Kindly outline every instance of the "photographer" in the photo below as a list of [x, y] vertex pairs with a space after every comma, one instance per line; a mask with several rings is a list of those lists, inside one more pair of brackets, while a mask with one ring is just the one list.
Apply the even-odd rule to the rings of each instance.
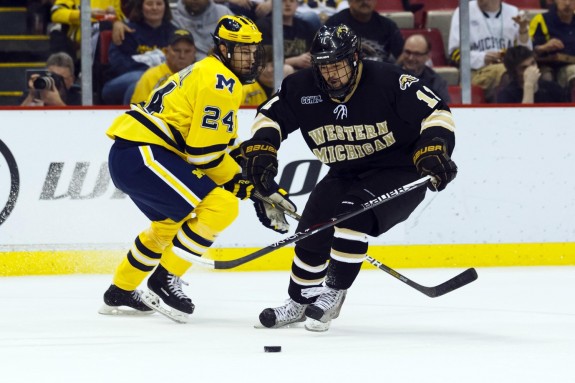
[[63, 52], [51, 54], [46, 63], [46, 73], [42, 74], [32, 74], [28, 79], [28, 93], [21, 104], [21, 106], [55, 106], [82, 105], [80, 87], [75, 84], [74, 67], [73, 59], [67, 54]]

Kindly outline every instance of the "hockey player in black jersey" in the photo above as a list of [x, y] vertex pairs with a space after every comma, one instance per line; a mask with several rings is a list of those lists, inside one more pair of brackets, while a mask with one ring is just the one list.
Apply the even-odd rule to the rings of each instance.
[[[245, 157], [244, 174], [264, 196], [274, 191], [272, 187], [277, 171], [277, 150], [288, 135], [299, 129], [313, 154], [330, 168], [328, 173], [314, 188], [305, 207], [297, 230], [302, 231], [351, 210], [374, 197], [430, 174], [436, 181], [428, 187], [434, 191], [441, 191], [456, 177], [457, 167], [450, 158], [455, 142], [453, 117], [447, 105], [430, 89], [420, 83], [418, 79], [389, 64], [360, 60], [360, 39], [347, 25], [322, 27], [315, 36], [311, 49], [313, 66], [286, 77], [279, 92], [259, 108], [253, 127], [253, 137], [241, 145]], [[344, 221], [332, 228], [321, 231], [296, 243], [288, 291], [289, 299], [284, 306], [264, 309], [258, 318], [264, 327], [275, 328], [306, 320], [305, 327], [313, 331], [326, 331], [332, 319], [337, 318], [347, 292], [357, 276], [368, 249], [368, 236], [379, 236], [406, 219], [424, 199], [426, 188], [419, 188], [382, 205]]]

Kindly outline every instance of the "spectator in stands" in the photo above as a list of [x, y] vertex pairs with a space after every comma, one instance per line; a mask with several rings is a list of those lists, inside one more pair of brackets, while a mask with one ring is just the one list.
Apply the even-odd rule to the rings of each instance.
[[[135, 31], [126, 24], [130, 20], [126, 16], [122, 18], [118, 17], [113, 23], [112, 33], [112, 41], [117, 45], [121, 45], [125, 37], [125, 34], [134, 32]], [[121, 4], [121, 8], [123, 12], [123, 14], [129, 16], [132, 12], [135, 4], [135, 0], [119, 0]]]
[[213, 41], [212, 34], [222, 16], [233, 14], [229, 8], [221, 4], [214, 3], [214, 0], [178, 0], [174, 15], [173, 23], [177, 28], [189, 30], [193, 35], [197, 52], [196, 55], [197, 61], [206, 57], [213, 46]]
[[[265, 54], [266, 64], [263, 70], [257, 78], [255, 82], [251, 84], [247, 84], [242, 87], [243, 95], [242, 106], [258, 106], [270, 98], [275, 91], [274, 80], [274, 72], [273, 51], [270, 46], [265, 48], [266, 53]], [[290, 65], [285, 64], [283, 69], [284, 73], [284, 78], [295, 71]]]
[[[81, 13], [80, 8], [81, 4], [81, 0], [55, 0], [51, 10], [51, 19], [52, 23], [59, 24], [61, 28], [52, 28], [50, 33], [51, 51], [67, 51], [75, 60], [79, 60], [81, 55]], [[98, 31], [100, 22], [108, 21], [110, 24], [118, 18], [124, 18], [120, 4], [118, 0], [91, 0], [91, 19], [94, 33]]]
[[540, 78], [540, 73], [535, 58], [534, 52], [523, 46], [508, 48], [503, 58], [504, 65], [507, 71], [505, 76], [508, 76], [509, 83], [501, 88], [497, 93], [496, 101], [500, 103], [521, 103], [525, 104], [540, 103], [554, 103], [567, 102], [568, 98], [565, 93], [564, 89], [560, 87], [557, 83]]
[[[492, 102], [494, 98], [494, 93], [505, 70], [502, 62], [503, 54], [506, 49], [516, 45], [522, 45], [532, 49], [531, 41], [528, 31], [529, 20], [519, 12], [518, 8], [498, 0], [478, 0], [469, 2], [470, 18], [471, 70], [472, 84], [479, 86], [484, 90], [486, 101]], [[452, 61], [455, 65], [460, 65], [459, 8], [456, 8], [452, 18], [450, 29], [448, 49]]]
[[[282, 0], [282, 16], [284, 44], [284, 54], [285, 64], [290, 65], [296, 70], [311, 67], [311, 57], [309, 53], [310, 46], [316, 32], [311, 24], [301, 18], [295, 16], [298, 6], [297, 0]], [[272, 22], [272, 14], [260, 19], [256, 23], [262, 34], [264, 46], [269, 47], [273, 45]]]
[[105, 84], [102, 90], [102, 99], [107, 105], [129, 104], [136, 84], [144, 72], [150, 67], [157, 65], [166, 60], [163, 51], [169, 44], [170, 38], [176, 28], [170, 22], [172, 17], [169, 5], [169, 0], [136, 0], [135, 5], [129, 18], [128, 26], [135, 31], [126, 35], [122, 45], [110, 44], [109, 55], [110, 71], [114, 77]]
[[[306, 20], [313, 26], [314, 30], [318, 30], [329, 17], [339, 11], [338, 7], [342, 2], [342, 0], [300, 0], [296, 15]], [[344, 1], [346, 8], [347, 6], [347, 1]]]
[[[75, 82], [75, 71], [73, 58], [64, 52], [59, 52], [49, 56], [46, 62], [46, 69], [50, 74], [47, 76], [36, 74], [32, 74], [28, 80], [28, 92], [20, 106], [57, 106], [78, 105], [82, 105], [81, 92], [80, 88]], [[45, 78], [48, 76], [51, 80]]]
[[183, 29], [177, 29], [174, 33], [166, 50], [166, 62], [148, 69], [142, 76], [137, 84], [131, 99], [131, 103], [137, 103], [146, 101], [151, 91], [163, 85], [170, 76], [190, 65], [196, 61], [196, 51], [192, 34], [188, 31]]
[[[542, 76], [548, 80], [557, 81], [562, 87], [569, 88], [572, 93], [575, 89], [575, 0], [555, 0], [548, 12], [544, 13], [538, 14], [531, 20], [530, 27], [530, 34], [533, 41], [534, 50], [538, 57], [550, 60], [545, 66], [541, 66]], [[557, 53], [569, 56], [557, 57]]]
[[401, 53], [403, 48], [403, 38], [395, 22], [381, 15], [375, 11], [376, 0], [348, 0], [349, 8], [344, 9], [330, 17], [324, 24], [331, 26], [336, 26], [340, 24], [344, 24], [350, 27], [361, 39], [362, 52], [364, 56], [363, 59], [394, 63]]
[[238, 15], [245, 16], [249, 18], [254, 21], [261, 17], [265, 16], [271, 12], [271, 0], [214, 0], [215, 3], [223, 5], [227, 7], [231, 10], [233, 14]]
[[431, 68], [426, 64], [432, 61], [430, 58], [431, 44], [424, 35], [419, 34], [415, 34], [408, 37], [405, 41], [403, 50], [397, 62], [400, 67], [407, 72], [417, 77], [442, 99], [446, 104], [450, 102], [447, 82]]

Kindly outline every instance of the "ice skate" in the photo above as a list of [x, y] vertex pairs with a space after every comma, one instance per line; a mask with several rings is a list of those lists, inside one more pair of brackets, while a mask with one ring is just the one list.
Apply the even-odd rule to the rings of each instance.
[[300, 304], [291, 299], [287, 300], [285, 305], [275, 308], [266, 308], [260, 313], [259, 318], [261, 325], [267, 328], [276, 328], [285, 327], [293, 323], [301, 322], [305, 321], [305, 315], [304, 313], [308, 305], [304, 304]]
[[98, 313], [105, 315], [146, 315], [153, 314], [155, 310], [153, 310], [143, 303], [141, 296], [142, 292], [138, 290], [130, 291], [124, 290], [112, 284], [104, 294], [104, 305], [99, 309]]
[[188, 285], [178, 277], [168, 272], [162, 265], [158, 265], [155, 271], [149, 278], [147, 284], [149, 289], [143, 293], [141, 297], [144, 304], [163, 315], [179, 323], [188, 323], [189, 315], [193, 313], [195, 306], [190, 298], [186, 296], [182, 289], [182, 284]]
[[326, 287], [324, 292], [318, 297], [316, 301], [305, 309], [305, 315], [307, 318], [305, 324], [305, 328], [310, 331], [319, 332], [323, 332], [328, 330], [332, 319], [336, 319], [338, 317], [346, 296], [347, 290], [339, 290], [328, 287]]

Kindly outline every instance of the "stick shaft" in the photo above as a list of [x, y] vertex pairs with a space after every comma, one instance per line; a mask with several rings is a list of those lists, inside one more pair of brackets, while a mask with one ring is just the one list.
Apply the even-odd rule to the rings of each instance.
[[190, 262], [200, 264], [215, 269], [229, 269], [234, 268], [261, 257], [283, 247], [308, 237], [318, 232], [336, 225], [346, 220], [364, 212], [398, 197], [408, 192], [427, 185], [431, 180], [432, 176], [425, 176], [415, 181], [383, 194], [369, 201], [362, 204], [360, 208], [332, 219], [328, 222], [316, 225], [301, 232], [297, 232], [283, 239], [254, 252], [239, 258], [233, 260], [223, 261], [212, 260], [195, 256], [182, 249], [174, 247], [174, 251], [177, 255]]

